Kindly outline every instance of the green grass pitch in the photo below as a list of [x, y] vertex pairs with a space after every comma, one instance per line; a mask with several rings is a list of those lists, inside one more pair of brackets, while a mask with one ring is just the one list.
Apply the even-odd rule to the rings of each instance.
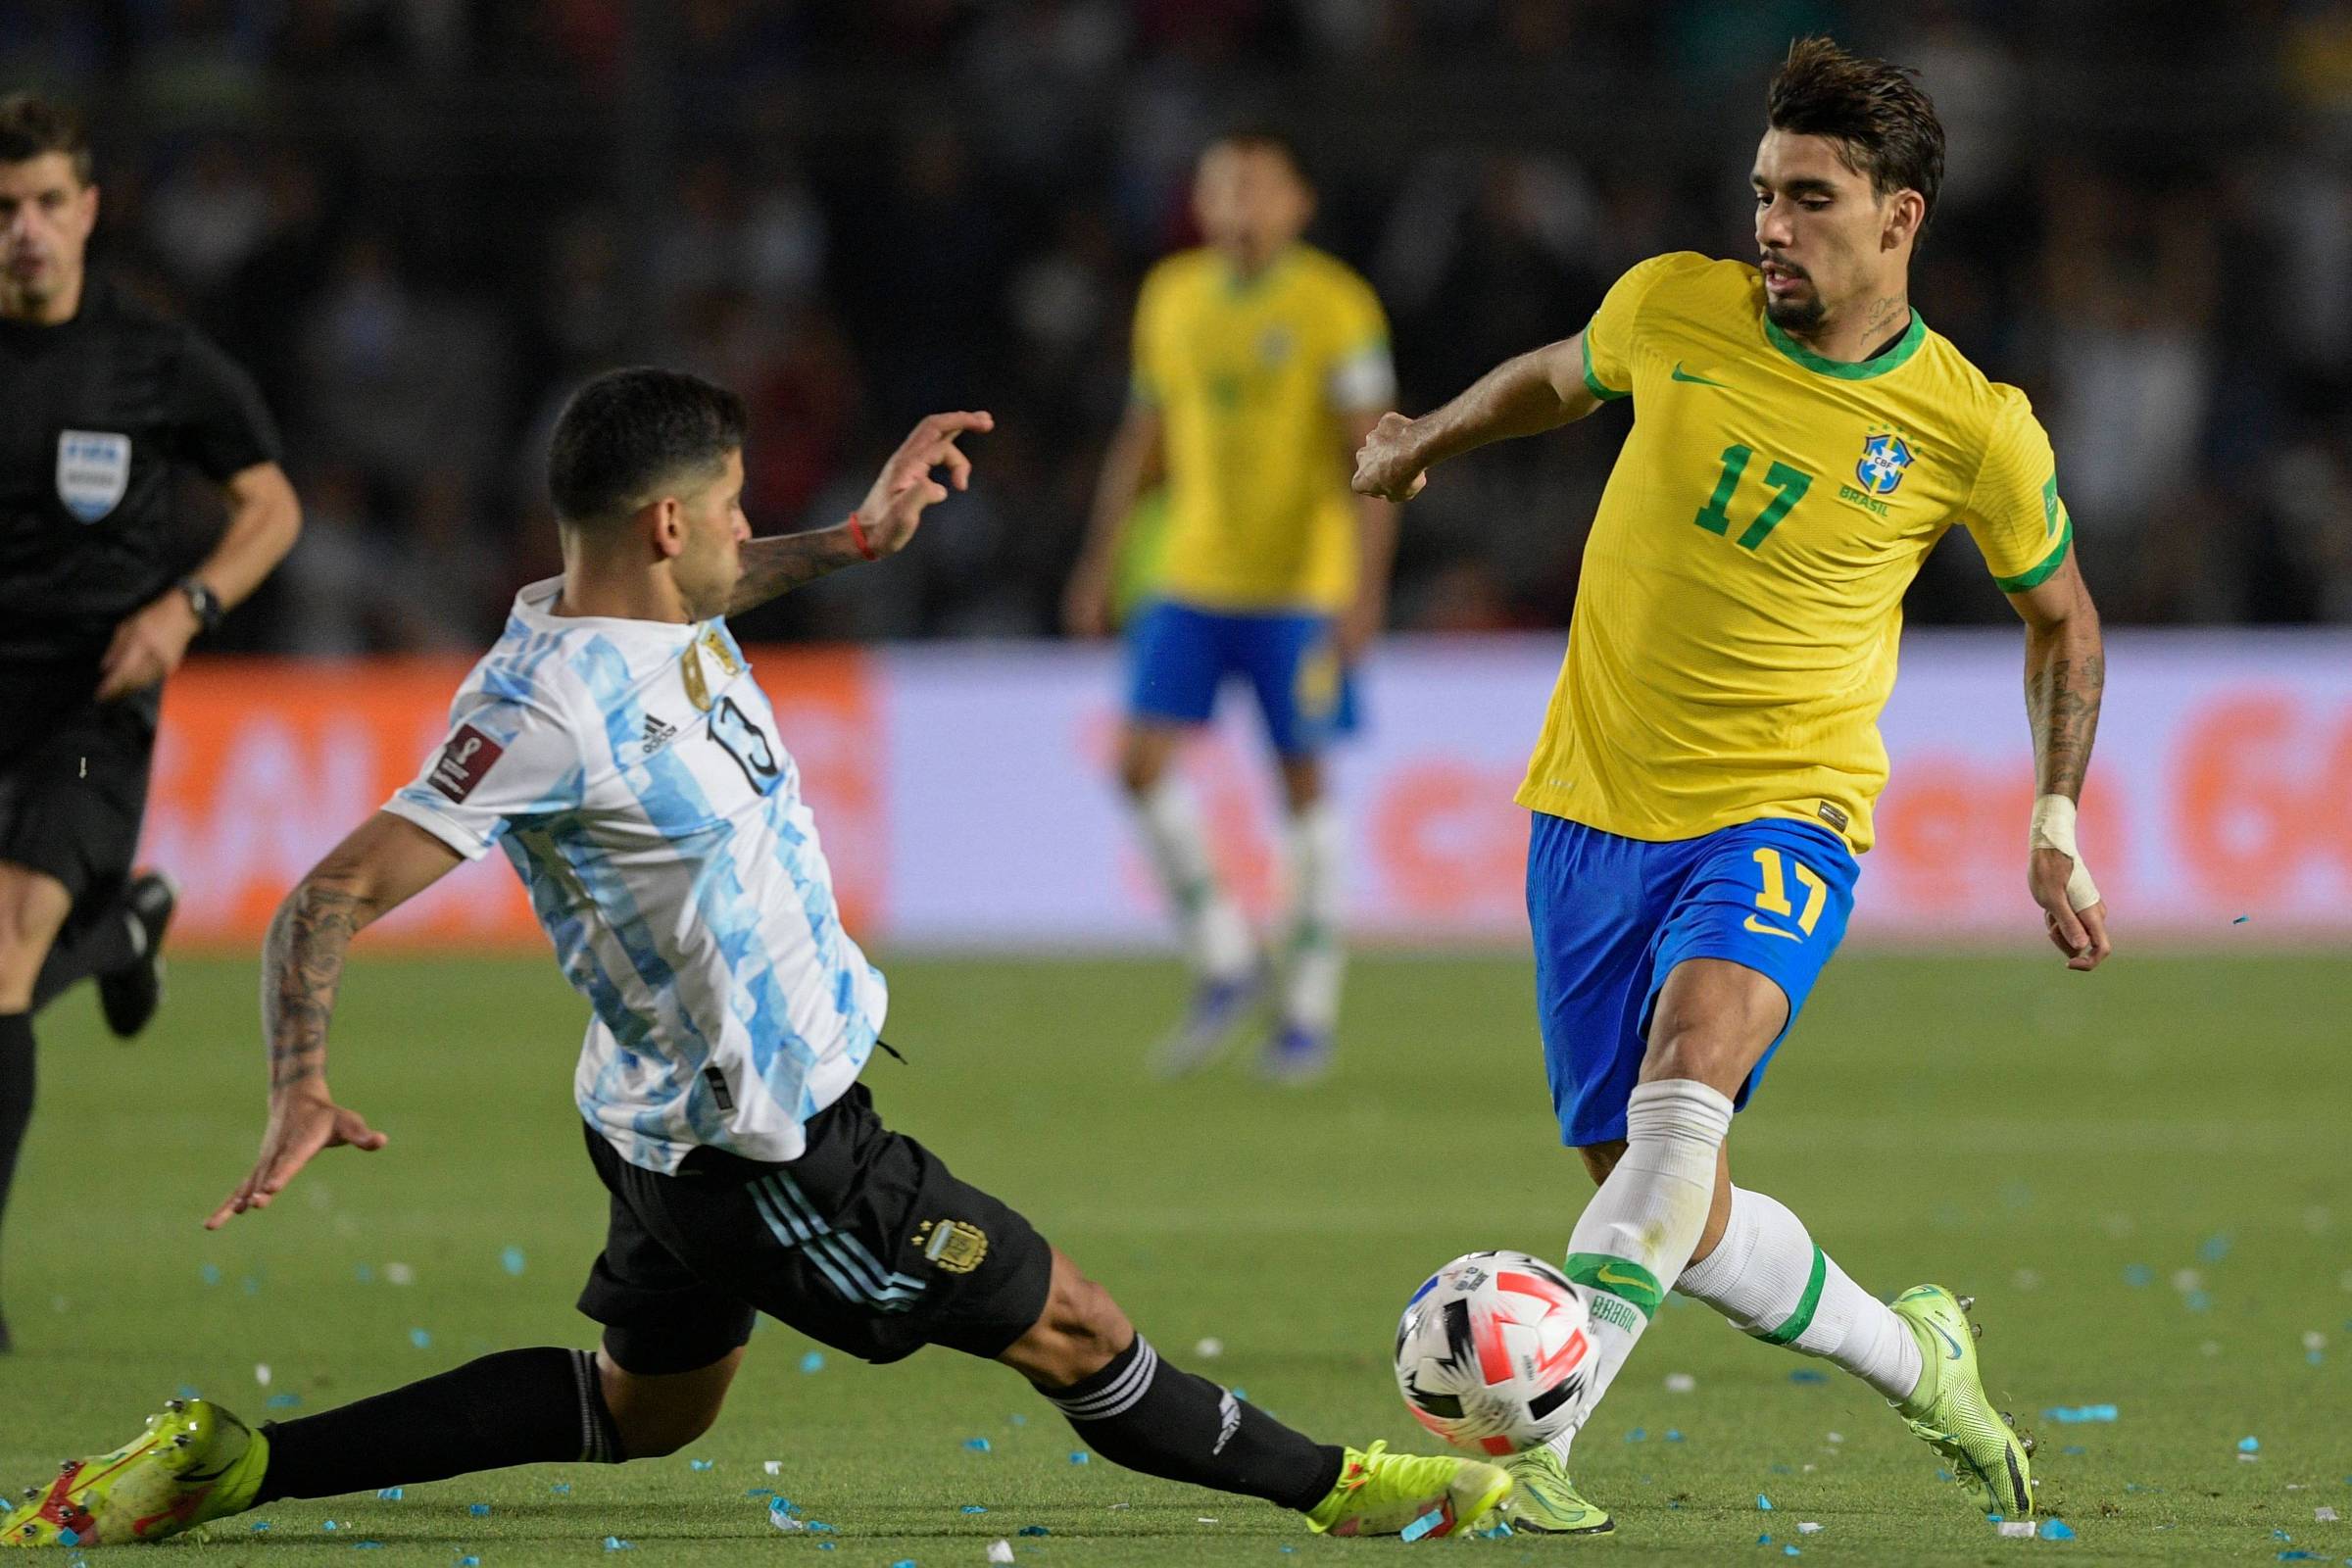
[[[2040, 1435], [2045, 1496], [2079, 1535], [2072, 1544], [2001, 1541], [1882, 1403], [1833, 1370], [1743, 1339], [1698, 1306], [1666, 1309], [1582, 1441], [1578, 1478], [1620, 1521], [1612, 1540], [1463, 1543], [1485, 1560], [1781, 1561], [1788, 1544], [1819, 1563], [2180, 1562], [2352, 1559], [2352, 1525], [2314, 1523], [2319, 1507], [2352, 1514], [2352, 1163], [2344, 1156], [2352, 1085], [2340, 960], [2128, 956], [2088, 979], [2045, 960], [1848, 956], [1835, 965], [1732, 1144], [1741, 1179], [1787, 1200], [1857, 1279], [1886, 1294], [1927, 1278], [1978, 1294], [1990, 1384]], [[380, 1155], [331, 1152], [273, 1208], [208, 1238], [198, 1223], [244, 1170], [262, 1126], [252, 964], [182, 961], [160, 1026], [128, 1050], [103, 1039], [89, 995], [69, 996], [43, 1023], [42, 1099], [8, 1237], [7, 1299], [23, 1348], [0, 1366], [0, 1480], [20, 1487], [126, 1436], [162, 1396], [193, 1385], [251, 1417], [319, 1409], [511, 1345], [589, 1343], [569, 1303], [599, 1240], [602, 1203], [568, 1100], [580, 1010], [545, 960], [448, 962], [373, 956], [362, 945], [333, 1050], [335, 1089], [393, 1138]], [[885, 1115], [1022, 1209], [1113, 1292], [1165, 1351], [1320, 1437], [1420, 1445], [1386, 1366], [1396, 1311], [1429, 1268], [1473, 1247], [1560, 1253], [1587, 1186], [1550, 1125], [1523, 962], [1369, 956], [1354, 968], [1343, 1069], [1320, 1089], [1277, 1094], [1231, 1070], [1168, 1088], [1142, 1077], [1141, 1052], [1182, 999], [1173, 965], [1149, 962], [898, 962], [890, 1036], [912, 1059], [868, 1070]], [[1072, 1435], [1011, 1373], [936, 1350], [884, 1369], [834, 1356], [804, 1372], [806, 1341], [764, 1326], [720, 1426], [689, 1454], [618, 1468], [541, 1468], [409, 1489], [406, 1498], [286, 1502], [202, 1533], [202, 1561], [273, 1565], [344, 1562], [513, 1564], [613, 1562], [608, 1536], [632, 1543], [629, 1563], [979, 1567], [1000, 1536], [1030, 1565], [1262, 1564], [1380, 1555], [1396, 1543], [1324, 1543], [1273, 1508], [1070, 1461]], [[768, 1525], [757, 1489], [775, 1488], [839, 1534], [785, 1538]], [[2105, 1402], [2114, 1422], [2063, 1426], [2042, 1410]]]

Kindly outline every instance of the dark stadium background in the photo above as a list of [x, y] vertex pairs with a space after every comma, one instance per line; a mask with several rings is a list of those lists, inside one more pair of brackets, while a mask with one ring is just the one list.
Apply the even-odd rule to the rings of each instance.
[[[836, 519], [912, 416], [939, 405], [987, 405], [1000, 416], [979, 486], [906, 562], [780, 602], [744, 628], [764, 641], [1050, 635], [1099, 450], [1123, 395], [1126, 316], [1141, 270], [1187, 235], [1186, 171], [1204, 136], [1241, 119], [1271, 121], [1297, 137], [1324, 193], [1315, 237], [1371, 274], [1393, 313], [1406, 409], [1424, 410], [1505, 354], [1576, 329], [1622, 267], [1666, 248], [1749, 253], [1744, 180], [1766, 71], [1791, 34], [1817, 29], [1921, 67], [1951, 131], [1950, 176], [1914, 285], [1923, 315], [1976, 360], [2028, 389], [2054, 437], [2086, 569], [2110, 623], [2352, 620], [2352, 5], [2302, 0], [2222, 6], [2025, 0], [1862, 6], [1816, 0], [0, 0], [0, 82], [65, 94], [91, 117], [104, 193], [100, 260], [197, 319], [256, 372], [282, 420], [309, 529], [285, 570], [228, 625], [226, 647], [305, 654], [478, 649], [518, 581], [553, 568], [536, 449], [563, 390], [599, 366], [648, 358], [702, 369], [753, 397], [750, 513], [763, 531]], [[1447, 631], [1563, 624], [1585, 525], [1615, 441], [1523, 443], [1437, 488], [1411, 514], [1393, 613], [1397, 628]], [[2008, 620], [1957, 541], [1912, 594], [1913, 623]]]

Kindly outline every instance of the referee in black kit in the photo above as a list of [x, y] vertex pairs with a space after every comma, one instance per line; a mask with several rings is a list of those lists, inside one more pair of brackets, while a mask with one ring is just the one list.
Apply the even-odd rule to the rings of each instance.
[[[279, 466], [276, 430], [249, 377], [191, 328], [159, 316], [84, 270], [99, 203], [86, 139], [74, 115], [29, 94], [0, 97], [0, 1215], [31, 1112], [34, 1085], [32, 1014], [74, 980], [96, 975], [107, 1024], [126, 1039], [145, 1025], [160, 1000], [160, 942], [175, 894], [165, 877], [132, 874], [164, 683], [195, 636], [254, 590], [292, 547], [301, 524], [297, 500]], [[216, 549], [185, 576], [172, 559], [173, 471], [185, 465], [220, 486], [229, 518]], [[0, 1316], [0, 1352], [11, 1345]]]

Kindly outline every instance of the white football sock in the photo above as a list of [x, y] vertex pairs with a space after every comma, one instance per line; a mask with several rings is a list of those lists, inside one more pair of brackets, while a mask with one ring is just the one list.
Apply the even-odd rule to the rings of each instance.
[[1690, 1264], [1673, 1288], [1715, 1308], [1751, 1336], [1829, 1361], [1854, 1374], [1889, 1400], [1900, 1402], [1916, 1391], [1923, 1369], [1920, 1348], [1908, 1328], [1887, 1306], [1863, 1290], [1815, 1245], [1802, 1222], [1784, 1204], [1766, 1195], [1735, 1187], [1728, 1231], [1706, 1258]]
[[1694, 1080], [1678, 1079], [1640, 1084], [1628, 1100], [1626, 1152], [1592, 1199], [1572, 1233], [1566, 1274], [1585, 1289], [1591, 1310], [1592, 1369], [1574, 1424], [1551, 1445], [1564, 1458], [1575, 1433], [1589, 1417], [1699, 1242], [1711, 1204], [1720, 1152], [1735, 1108], [1728, 1097]]
[[1245, 915], [1217, 881], [1201, 821], [1189, 794], [1173, 776], [1164, 776], [1152, 790], [1135, 801], [1138, 819], [1174, 910], [1187, 959], [1197, 976], [1230, 981], [1246, 975], [1255, 960], [1255, 945]]
[[1342, 821], [1329, 801], [1319, 801], [1291, 815], [1286, 824], [1284, 850], [1287, 901], [1284, 943], [1283, 1018], [1288, 1024], [1322, 1034], [1336, 1026], [1346, 956], [1342, 938], [1344, 911]]

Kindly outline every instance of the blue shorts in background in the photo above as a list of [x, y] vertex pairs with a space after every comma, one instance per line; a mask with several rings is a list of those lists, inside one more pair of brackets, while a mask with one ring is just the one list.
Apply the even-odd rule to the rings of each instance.
[[1672, 968], [1688, 958], [1718, 958], [1740, 963], [1776, 981], [1788, 1000], [1788, 1020], [1741, 1087], [1735, 1103], [1743, 1107], [1846, 929], [1859, 867], [1841, 840], [1824, 828], [1791, 819], [1758, 819], [1689, 840], [1650, 842], [1614, 835], [1537, 811], [1528, 848], [1527, 897], [1535, 949], [1539, 1013], [1553, 1102], [1565, 1143], [1574, 1148], [1625, 1138], [1627, 1102], [1637, 1082], [1654, 1004]]
[[1128, 711], [1133, 718], [1191, 724], [1205, 723], [1211, 715], [1218, 691], [1229, 675], [1246, 678], [1253, 692], [1275, 751], [1285, 757], [1310, 756], [1356, 727], [1353, 676], [1338, 664], [1335, 616], [1309, 612], [1222, 612], [1163, 600], [1147, 605], [1131, 623], [1127, 634], [1130, 673]]

